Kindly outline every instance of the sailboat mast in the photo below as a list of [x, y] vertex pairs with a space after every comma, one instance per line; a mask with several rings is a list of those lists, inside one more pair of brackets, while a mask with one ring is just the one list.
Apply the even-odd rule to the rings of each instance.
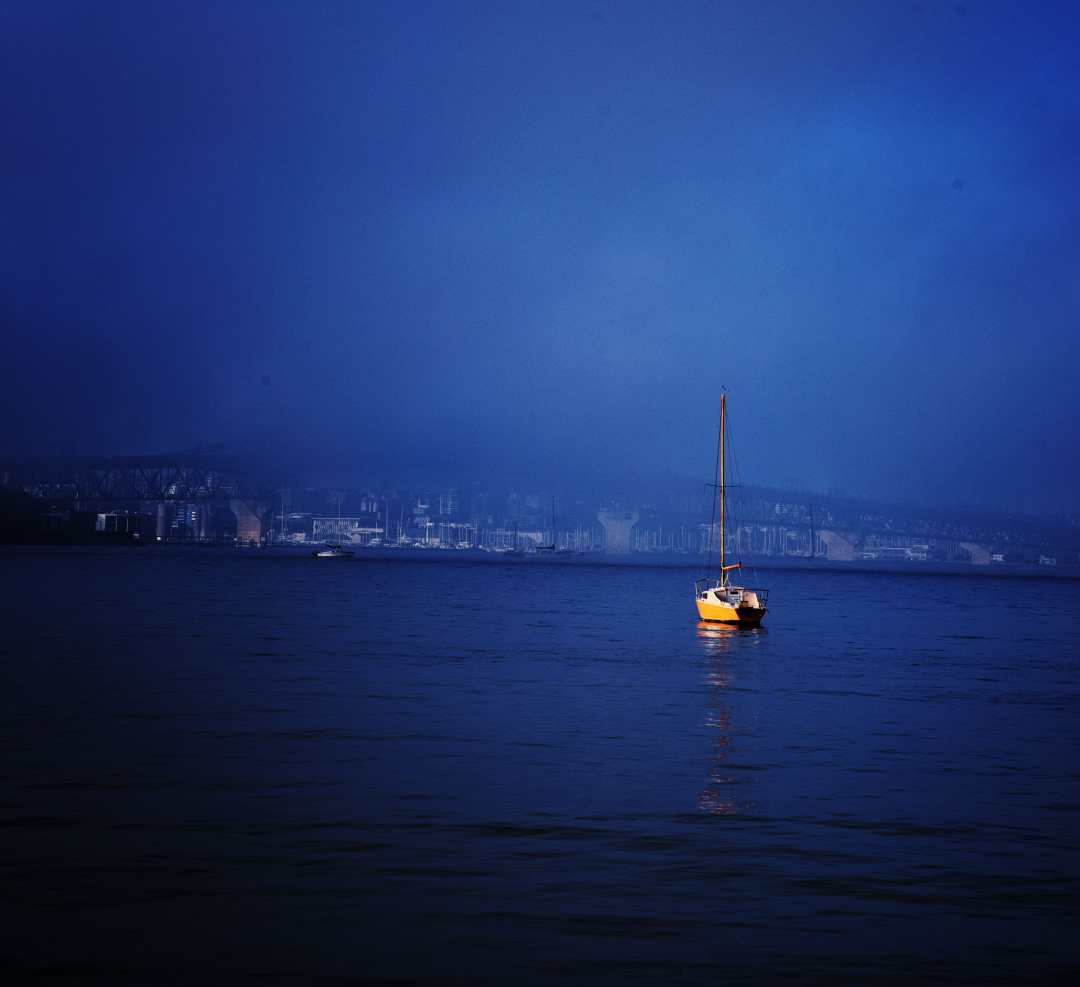
[[720, 542], [719, 548], [720, 558], [720, 576], [722, 585], [726, 583], [726, 577], [724, 569], [725, 563], [725, 501], [726, 497], [725, 486], [725, 449], [726, 411], [726, 394], [721, 393], [720, 427], [720, 453], [719, 457], [720, 465], [719, 498]]
[[[706, 540], [707, 548], [707, 554], [705, 572], [706, 577], [710, 575], [713, 547], [715, 538], [717, 517], [717, 510], [721, 487], [721, 466], [723, 443], [724, 402], [721, 394], [721, 412], [720, 427], [718, 431], [716, 463], [713, 483], [708, 485], [713, 489], [713, 496], [711, 502], [710, 522]], [[722, 567], [719, 572], [719, 576], [722, 582], [723, 576]]]

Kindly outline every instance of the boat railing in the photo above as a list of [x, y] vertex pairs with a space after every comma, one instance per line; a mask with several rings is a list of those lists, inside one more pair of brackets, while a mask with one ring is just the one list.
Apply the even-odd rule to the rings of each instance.
[[[710, 589], [722, 586], [718, 577], [702, 577], [694, 581], [695, 596], [702, 596]], [[730, 588], [736, 589], [743, 593], [753, 593], [762, 607], [767, 606], [768, 589], [751, 586], [740, 586]]]
[[703, 577], [698, 579], [694, 583], [695, 595], [700, 596], [704, 594], [709, 589], [720, 585], [719, 580], [715, 577]]

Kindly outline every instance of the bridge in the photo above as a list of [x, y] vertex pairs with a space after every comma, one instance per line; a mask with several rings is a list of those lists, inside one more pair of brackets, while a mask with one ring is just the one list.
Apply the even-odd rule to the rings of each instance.
[[203, 504], [212, 510], [227, 509], [237, 518], [237, 538], [243, 542], [261, 541], [265, 516], [280, 484], [271, 482], [219, 446], [210, 450], [137, 457], [81, 458], [56, 458], [0, 463], [0, 483], [19, 487], [47, 499], [68, 501], [76, 512], [129, 511], [156, 514], [156, 530], [160, 537], [167, 528], [168, 505]]
[[0, 463], [0, 481], [26, 489], [39, 488], [54, 496], [61, 494], [78, 502], [109, 501], [198, 501], [236, 497], [269, 497], [276, 485], [255, 476], [253, 471], [237, 457], [217, 449], [207, 452], [198, 451], [151, 456], [96, 458], [56, 458]]

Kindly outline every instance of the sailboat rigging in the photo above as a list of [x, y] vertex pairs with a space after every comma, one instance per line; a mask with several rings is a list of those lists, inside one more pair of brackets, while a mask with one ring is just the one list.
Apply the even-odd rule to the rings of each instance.
[[556, 499], [553, 494], [552, 499], [552, 518], [551, 539], [550, 543], [542, 544], [538, 544], [536, 547], [537, 554], [548, 553], [554, 553], [556, 549]]
[[[695, 602], [699, 618], [704, 621], [756, 625], [760, 623], [766, 613], [768, 591], [761, 588], [739, 586], [729, 582], [728, 573], [741, 569], [741, 562], [726, 564], [726, 441], [727, 421], [726, 394], [722, 392], [720, 402], [720, 420], [712, 516], [709, 531], [709, 552], [705, 575], [694, 583]], [[710, 575], [712, 538], [716, 529], [717, 503], [719, 507], [719, 562], [718, 573], [715, 577]]]

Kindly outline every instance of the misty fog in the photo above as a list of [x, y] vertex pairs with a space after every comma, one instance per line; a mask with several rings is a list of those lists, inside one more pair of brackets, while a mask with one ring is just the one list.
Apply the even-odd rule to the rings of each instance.
[[220, 442], [256, 442], [265, 455], [350, 477], [428, 469], [445, 474], [525, 474], [553, 484], [625, 475], [703, 477], [711, 473], [719, 388], [728, 388], [743, 472], [751, 482], [1031, 510], [1077, 510], [1079, 247], [1080, 78], [1073, 13], [1065, 6], [982, 3], [392, 4], [142, 4], [11, 4], [0, 15], [4, 238], [0, 304], [6, 340], [0, 456], [136, 454]]

